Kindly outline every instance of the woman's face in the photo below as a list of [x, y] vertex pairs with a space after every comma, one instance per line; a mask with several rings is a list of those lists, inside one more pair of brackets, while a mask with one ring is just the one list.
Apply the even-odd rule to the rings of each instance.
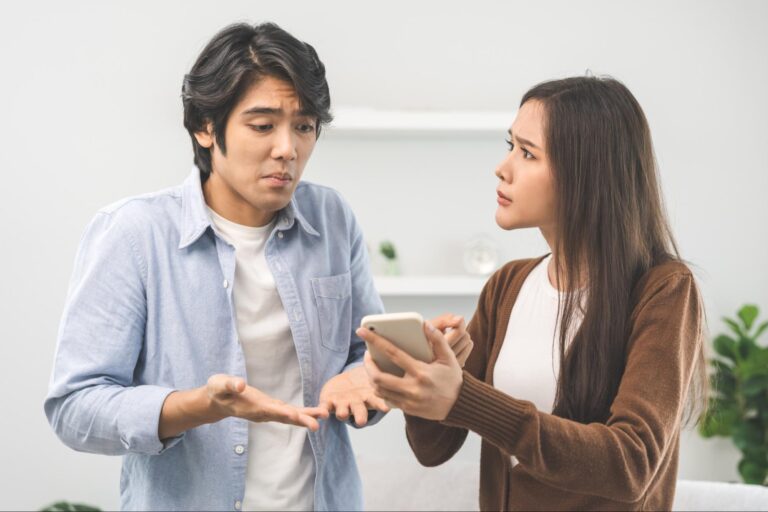
[[500, 180], [497, 190], [497, 208], [495, 218], [498, 225], [505, 230], [530, 227], [539, 227], [545, 234], [554, 233], [555, 213], [555, 193], [553, 176], [551, 172], [544, 137], [545, 112], [543, 104], [537, 100], [530, 100], [522, 105], [509, 132], [509, 153], [496, 169], [495, 174]]

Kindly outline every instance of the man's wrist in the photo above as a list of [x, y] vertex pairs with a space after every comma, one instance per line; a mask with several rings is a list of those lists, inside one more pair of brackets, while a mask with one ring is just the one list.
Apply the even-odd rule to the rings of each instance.
[[194, 390], [192, 398], [189, 405], [190, 409], [189, 414], [196, 419], [202, 424], [208, 424], [215, 423], [229, 416], [222, 410], [221, 406], [214, 401], [210, 396], [208, 392], [207, 386], [203, 386]]

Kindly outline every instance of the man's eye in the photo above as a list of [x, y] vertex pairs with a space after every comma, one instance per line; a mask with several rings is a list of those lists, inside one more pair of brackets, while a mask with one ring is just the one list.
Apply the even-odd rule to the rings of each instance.
[[272, 129], [274, 125], [270, 124], [262, 124], [254, 125], [256, 124], [252, 124], [250, 125], [249, 125], [252, 129], [258, 132], [266, 132]]
[[304, 133], [310, 133], [315, 131], [315, 129], [314, 125], [309, 123], [304, 123], [306, 124], [299, 124], [297, 128], [299, 132]]

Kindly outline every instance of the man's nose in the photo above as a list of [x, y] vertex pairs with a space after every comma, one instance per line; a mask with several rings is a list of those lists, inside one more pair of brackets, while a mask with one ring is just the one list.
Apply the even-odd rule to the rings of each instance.
[[293, 160], [297, 157], [295, 136], [290, 128], [279, 129], [276, 134], [272, 151], [272, 157], [276, 159], [285, 160]]

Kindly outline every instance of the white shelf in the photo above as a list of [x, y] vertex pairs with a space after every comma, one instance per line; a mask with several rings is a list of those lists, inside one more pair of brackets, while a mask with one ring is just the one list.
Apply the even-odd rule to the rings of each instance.
[[375, 285], [380, 295], [384, 297], [391, 296], [436, 296], [453, 297], [462, 296], [471, 297], [479, 295], [488, 277], [482, 277], [451, 275], [449, 276], [374, 276]]
[[327, 129], [329, 134], [340, 133], [364, 133], [399, 132], [434, 133], [485, 133], [504, 134], [511, 124], [515, 112], [491, 111], [399, 110], [378, 110], [369, 108], [339, 107], [333, 111], [334, 120]]

